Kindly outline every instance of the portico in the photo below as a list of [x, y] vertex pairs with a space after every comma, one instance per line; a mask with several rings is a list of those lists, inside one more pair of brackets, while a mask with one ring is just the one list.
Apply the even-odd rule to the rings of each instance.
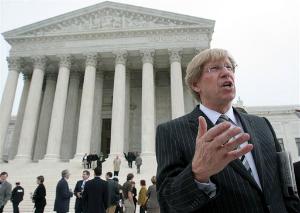
[[112, 158], [117, 155], [123, 156], [123, 152], [139, 152], [144, 156], [155, 156], [155, 129], [158, 124], [180, 116], [194, 107], [193, 97], [188, 93], [183, 81], [184, 71], [189, 61], [198, 51], [209, 47], [214, 26], [214, 21], [145, 8], [110, 2], [104, 2], [96, 5], [3, 33], [5, 38], [12, 46], [8, 60], [10, 70], [0, 108], [0, 158], [2, 160], [5, 137], [10, 119], [19, 72], [24, 76], [24, 86], [16, 122], [16, 126], [12, 142], [10, 146], [9, 160], [31, 161], [44, 159], [48, 161], [67, 160], [80, 160], [85, 153], [102, 152]]

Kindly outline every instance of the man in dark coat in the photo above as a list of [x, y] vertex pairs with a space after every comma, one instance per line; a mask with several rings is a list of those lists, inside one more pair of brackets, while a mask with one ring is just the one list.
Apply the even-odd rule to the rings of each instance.
[[54, 211], [56, 211], [58, 213], [64, 213], [69, 212], [69, 207], [70, 199], [73, 195], [73, 193], [69, 188], [67, 180], [69, 179], [70, 174], [68, 170], [63, 170], [62, 173], [62, 177], [59, 181], [56, 187], [56, 194], [54, 206]]
[[82, 180], [77, 181], [74, 191], [74, 195], [76, 196], [75, 207], [75, 213], [81, 213], [83, 212], [82, 195], [82, 194], [84, 190], [85, 184], [88, 180], [90, 175], [90, 172], [88, 170], [84, 170], [82, 174]]
[[19, 213], [19, 204], [23, 199], [24, 194], [24, 190], [23, 187], [20, 186], [20, 182], [16, 182], [16, 187], [12, 190], [11, 201], [13, 205], [13, 212], [15, 213]]
[[[239, 112], [231, 105], [236, 93], [235, 78], [235, 61], [228, 51], [221, 49], [207, 49], [195, 56], [187, 67], [185, 80], [193, 95], [200, 103], [193, 111], [188, 114], [158, 126], [156, 133], [157, 181], [158, 199], [160, 206], [160, 212], [185, 213], [195, 212], [216, 213], [300, 213], [300, 206], [299, 197], [295, 194], [284, 194], [281, 187], [280, 173], [277, 152], [281, 151], [274, 131], [269, 121], [265, 118]], [[174, 115], [179, 117], [182, 112], [177, 111]]]
[[108, 200], [108, 207], [107, 212], [110, 213], [114, 213], [116, 209], [116, 205], [117, 206], [120, 199], [119, 193], [119, 189], [118, 184], [115, 180], [112, 179], [112, 174], [111, 172], [107, 172], [106, 175], [106, 180], [108, 184], [108, 195], [109, 193]]
[[0, 177], [0, 213], [2, 213], [5, 205], [6, 205], [7, 201], [9, 201], [11, 197], [11, 191], [12, 187], [10, 183], [7, 181], [8, 173], [6, 172], [1, 172]]
[[84, 189], [83, 194], [84, 212], [87, 213], [105, 213], [107, 207], [108, 201], [108, 183], [100, 178], [101, 174], [101, 169], [97, 166], [94, 170], [94, 174], [95, 178], [87, 182]]

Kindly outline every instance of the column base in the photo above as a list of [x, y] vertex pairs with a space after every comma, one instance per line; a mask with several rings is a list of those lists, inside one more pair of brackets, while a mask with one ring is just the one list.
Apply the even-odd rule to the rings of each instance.
[[2, 158], [0, 158], [0, 164], [3, 163], [8, 163], [8, 161], [6, 161]]
[[77, 161], [82, 161], [85, 154], [86, 153], [78, 153], [76, 154], [75, 154], [73, 159], [70, 159], [70, 161], [74, 161], [79, 162]]
[[156, 154], [153, 152], [142, 152], [141, 155], [141, 157], [154, 157], [156, 160]]
[[110, 153], [107, 159], [111, 159], [109, 158], [113, 159], [117, 156], [119, 156], [119, 158], [123, 159], [124, 158], [125, 159], [124, 153]]
[[9, 162], [18, 163], [24, 163], [22, 162], [27, 163], [32, 162], [31, 156], [27, 155], [16, 155], [14, 159]]
[[49, 154], [45, 155], [45, 157], [41, 160], [38, 161], [40, 162], [60, 162], [61, 161], [59, 156], [55, 154]]

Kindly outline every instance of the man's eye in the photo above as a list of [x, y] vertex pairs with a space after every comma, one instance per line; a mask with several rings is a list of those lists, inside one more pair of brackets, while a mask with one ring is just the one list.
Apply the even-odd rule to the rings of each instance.
[[217, 66], [214, 66], [210, 68], [210, 70], [215, 71], [219, 69], [221, 67]]
[[225, 65], [226, 69], [231, 70], [233, 69], [232, 66], [228, 65]]

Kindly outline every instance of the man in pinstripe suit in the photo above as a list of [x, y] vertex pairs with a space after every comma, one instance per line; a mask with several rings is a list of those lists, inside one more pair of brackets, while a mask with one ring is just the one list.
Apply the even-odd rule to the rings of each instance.
[[225, 49], [207, 49], [195, 56], [188, 66], [185, 80], [195, 98], [201, 103], [189, 114], [158, 126], [156, 137], [156, 153], [158, 165], [157, 172], [157, 183], [158, 195], [161, 211], [173, 213], [182, 212], [197, 212], [212, 213], [216, 212], [227, 213], [263, 213], [268, 212], [273, 213], [300, 212], [300, 202], [297, 194], [292, 194], [287, 197], [283, 195], [280, 182], [276, 154], [275, 143], [278, 143], [273, 129], [267, 119], [239, 112], [231, 106], [236, 92], [234, 75], [236, 64], [233, 58]]

